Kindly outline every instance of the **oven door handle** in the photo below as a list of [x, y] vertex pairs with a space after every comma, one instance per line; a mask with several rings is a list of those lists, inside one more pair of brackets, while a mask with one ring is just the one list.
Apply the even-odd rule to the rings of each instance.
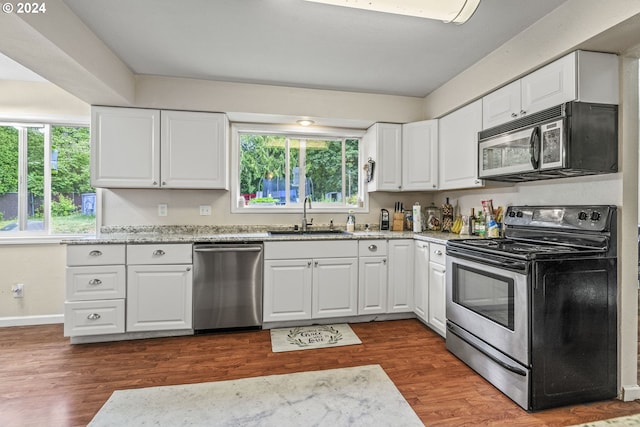
[[455, 328], [451, 324], [447, 323], [447, 328], [449, 333], [452, 333], [461, 339], [467, 344], [473, 347], [491, 360], [499, 365], [503, 368], [511, 372], [520, 376], [526, 376], [527, 372], [515, 366], [509, 364], [484, 351], [481, 347], [470, 341], [466, 340], [456, 332]]
[[447, 255], [459, 258], [477, 262], [482, 264], [495, 266], [513, 271], [523, 272], [527, 272], [527, 262], [518, 260], [500, 259], [492, 258], [489, 256], [480, 256], [472, 255], [467, 252], [460, 252], [454, 248], [448, 247], [447, 250]]

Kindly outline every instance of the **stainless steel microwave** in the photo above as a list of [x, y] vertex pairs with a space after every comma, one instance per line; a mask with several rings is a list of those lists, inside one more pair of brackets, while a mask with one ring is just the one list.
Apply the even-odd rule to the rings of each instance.
[[611, 173], [618, 171], [618, 105], [569, 102], [496, 127], [479, 132], [478, 154], [479, 168], [479, 178], [487, 180], [517, 182], [564, 177]]

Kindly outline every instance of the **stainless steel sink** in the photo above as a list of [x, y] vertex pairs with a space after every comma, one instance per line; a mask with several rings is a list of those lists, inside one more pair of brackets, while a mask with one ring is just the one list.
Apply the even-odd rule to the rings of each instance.
[[308, 230], [304, 231], [300, 230], [269, 230], [268, 233], [275, 236], [278, 235], [343, 235], [352, 234], [342, 230]]

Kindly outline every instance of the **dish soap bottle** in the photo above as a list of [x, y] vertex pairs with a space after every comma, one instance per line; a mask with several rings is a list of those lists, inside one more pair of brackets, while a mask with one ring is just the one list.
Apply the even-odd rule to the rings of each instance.
[[353, 210], [349, 210], [348, 217], [347, 215], [346, 230], [348, 232], [354, 232], [355, 230], [355, 217], [353, 213]]

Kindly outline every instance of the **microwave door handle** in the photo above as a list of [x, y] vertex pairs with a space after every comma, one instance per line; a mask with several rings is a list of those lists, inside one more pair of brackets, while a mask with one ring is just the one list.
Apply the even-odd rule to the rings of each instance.
[[535, 171], [539, 168], [540, 140], [540, 128], [541, 127], [537, 126], [533, 128], [530, 138], [530, 161], [532, 166]]

